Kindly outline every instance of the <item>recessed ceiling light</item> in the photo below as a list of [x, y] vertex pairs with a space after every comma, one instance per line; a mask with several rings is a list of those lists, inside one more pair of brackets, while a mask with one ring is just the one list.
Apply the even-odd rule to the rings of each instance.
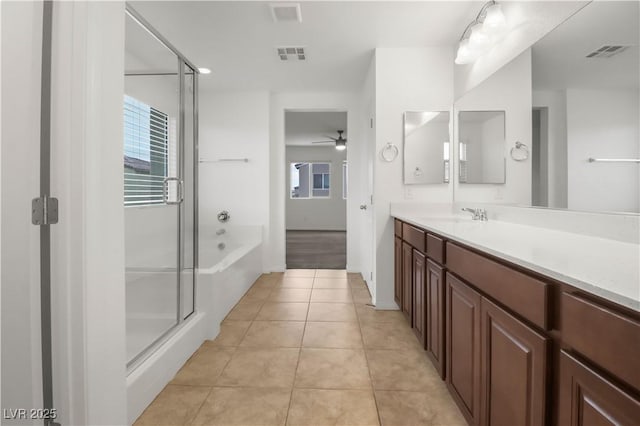
[[211, 70], [207, 68], [198, 68], [199, 73], [202, 74], [210, 74], [211, 72]]

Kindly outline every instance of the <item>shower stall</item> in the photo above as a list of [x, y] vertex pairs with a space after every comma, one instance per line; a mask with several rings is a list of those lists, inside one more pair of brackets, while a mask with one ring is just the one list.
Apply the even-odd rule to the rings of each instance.
[[125, 27], [125, 93], [123, 101], [124, 191], [125, 230], [126, 326], [127, 369], [131, 372], [146, 360], [185, 323], [189, 321], [195, 310], [195, 292], [198, 242], [197, 237], [197, 111], [198, 69], [128, 4]]

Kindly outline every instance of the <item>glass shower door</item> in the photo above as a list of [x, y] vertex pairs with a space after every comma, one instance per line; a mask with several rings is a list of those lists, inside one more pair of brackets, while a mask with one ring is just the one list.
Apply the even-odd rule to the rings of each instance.
[[197, 254], [196, 239], [197, 231], [196, 227], [197, 219], [196, 215], [197, 191], [196, 183], [197, 165], [197, 118], [196, 114], [197, 96], [197, 74], [188, 64], [183, 64], [183, 88], [182, 92], [183, 118], [183, 140], [182, 171], [181, 176], [183, 180], [184, 196], [181, 212], [182, 225], [181, 242], [182, 247], [181, 266], [181, 294], [182, 318], [186, 320], [195, 310], [195, 276]]
[[126, 16], [125, 56], [124, 141], [124, 182], [126, 293], [127, 360], [129, 366], [141, 358], [144, 353], [180, 322], [180, 286], [179, 282], [181, 242], [180, 224], [184, 193], [181, 182], [182, 162], [180, 90], [181, 86], [178, 57], [131, 16]]

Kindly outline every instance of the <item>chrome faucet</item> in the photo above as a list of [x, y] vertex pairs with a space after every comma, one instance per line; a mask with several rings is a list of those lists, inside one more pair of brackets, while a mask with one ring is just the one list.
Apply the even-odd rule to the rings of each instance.
[[485, 209], [475, 208], [477, 209], [467, 208], [463, 208], [460, 210], [465, 211], [466, 211], [473, 214], [472, 220], [488, 221], [487, 213]]

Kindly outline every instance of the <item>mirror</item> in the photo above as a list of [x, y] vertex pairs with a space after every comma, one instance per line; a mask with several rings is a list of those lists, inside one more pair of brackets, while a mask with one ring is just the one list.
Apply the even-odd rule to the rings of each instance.
[[505, 147], [505, 111], [459, 111], [458, 116], [458, 156], [459, 160], [458, 175], [460, 183], [477, 184], [502, 184], [506, 182]]
[[639, 2], [591, 2], [532, 47], [532, 110], [533, 114], [532, 143], [532, 205], [575, 210], [640, 213], [640, 196], [639, 65]]
[[404, 113], [404, 184], [428, 184], [449, 183], [450, 123], [450, 113], [446, 111], [413, 111]]

